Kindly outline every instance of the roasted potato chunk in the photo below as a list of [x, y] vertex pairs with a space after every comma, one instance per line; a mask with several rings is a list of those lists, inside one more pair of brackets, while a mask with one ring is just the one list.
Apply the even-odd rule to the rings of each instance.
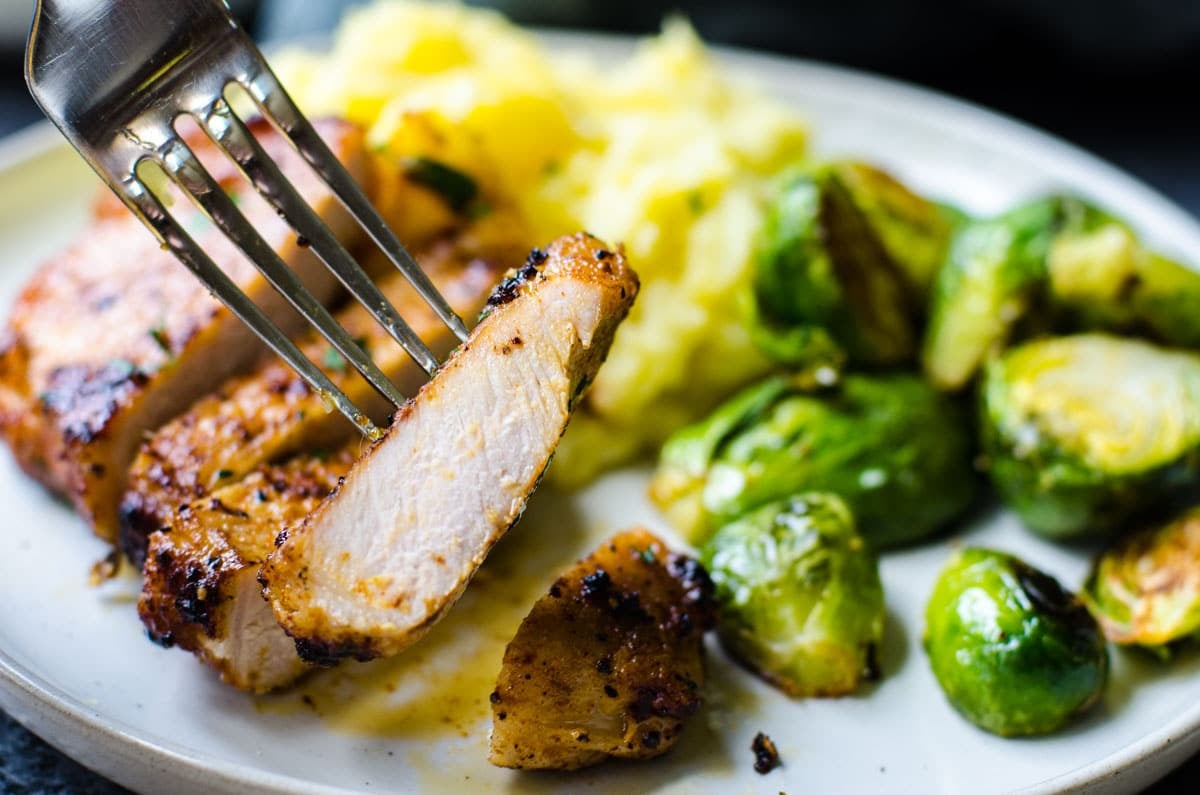
[[689, 557], [670, 553], [660, 539], [644, 529], [633, 529], [612, 538], [557, 579], [524, 620], [506, 650], [496, 688], [491, 697], [493, 716], [490, 761], [499, 767], [573, 770], [614, 758], [643, 759], [662, 755], [678, 740], [685, 720], [699, 708], [704, 671], [703, 635], [714, 623], [711, 581], [701, 564]]

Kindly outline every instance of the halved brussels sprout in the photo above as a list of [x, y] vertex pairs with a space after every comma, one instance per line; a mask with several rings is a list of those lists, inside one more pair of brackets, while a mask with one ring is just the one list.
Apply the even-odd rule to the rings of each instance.
[[1002, 497], [1032, 530], [1051, 537], [1100, 537], [1126, 527], [1130, 518], [1177, 492], [1200, 483], [1200, 355], [1165, 350], [1148, 343], [1095, 333], [1031, 342], [1011, 350], [987, 366], [982, 387], [982, 438], [992, 481]]
[[1036, 200], [995, 219], [964, 225], [955, 238], [934, 287], [922, 358], [926, 373], [941, 389], [954, 390], [966, 385], [986, 359], [1000, 352], [1022, 326], [1072, 332], [1095, 330], [1134, 334], [1172, 345], [1200, 348], [1200, 274], [1144, 248], [1126, 224], [1080, 199], [1064, 196]]
[[985, 360], [1003, 348], [1017, 323], [1028, 313], [1047, 283], [1046, 258], [1063, 216], [1063, 199], [1053, 198], [1026, 204], [996, 218], [966, 224], [954, 236], [946, 261], [937, 275], [931, 297], [929, 322], [922, 350], [922, 364], [929, 379], [942, 390], [958, 390], [968, 383]]
[[910, 360], [917, 350], [917, 324], [931, 277], [943, 255], [951, 230], [950, 214], [907, 190], [902, 184], [880, 171], [859, 163], [838, 163], [813, 171], [789, 175], [769, 212], [760, 237], [754, 295], [756, 336], [765, 353], [786, 364], [807, 366], [815, 355], [828, 361], [831, 343], [843, 347], [853, 361], [870, 364], [891, 364]]
[[1084, 588], [1083, 597], [1110, 641], [1123, 645], [1136, 645], [1167, 653], [1169, 646], [1185, 639], [1200, 637], [1200, 508], [1194, 508], [1164, 525], [1149, 527], [1123, 538], [1099, 557]]
[[924, 644], [934, 675], [951, 704], [970, 721], [987, 731], [1004, 736], [1043, 734], [1058, 729], [1098, 700], [1107, 677], [1108, 657], [1103, 635], [1092, 616], [1078, 599], [1063, 589], [1055, 579], [1011, 556], [991, 550], [968, 548], [956, 554], [939, 577], [927, 606]]
[[1074, 330], [1106, 330], [1143, 336], [1170, 345], [1192, 348], [1200, 347], [1200, 273], [1144, 248], [1130, 229], [1123, 222], [1092, 209], [1075, 228], [1065, 229], [1055, 240], [1050, 250], [1048, 262], [1051, 298], [1061, 325]]
[[703, 421], [676, 432], [664, 446], [651, 493], [675, 526], [697, 544], [713, 530], [760, 506], [809, 490], [835, 492], [849, 503], [862, 534], [876, 549], [914, 542], [942, 528], [969, 507], [977, 488], [968, 423], [959, 406], [914, 375], [901, 374], [884, 376], [847, 375], [839, 388], [814, 394], [787, 377], [776, 377], [743, 391]]
[[763, 507], [719, 529], [702, 549], [702, 558], [715, 585], [719, 612], [718, 629], [723, 644], [736, 657], [792, 697], [833, 696], [851, 693], [863, 679], [878, 677], [877, 654], [883, 635], [885, 607], [876, 559], [856, 531], [852, 515], [843, 500], [832, 494], [806, 493], [789, 500]]

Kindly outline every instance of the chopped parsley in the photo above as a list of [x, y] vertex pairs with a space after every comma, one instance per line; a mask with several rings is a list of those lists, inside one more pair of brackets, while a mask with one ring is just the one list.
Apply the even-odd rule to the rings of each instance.
[[484, 201], [478, 201], [471, 204], [465, 212], [469, 220], [478, 220], [487, 216], [493, 212], [493, 206]]
[[459, 212], [465, 211], [478, 194], [478, 186], [474, 179], [453, 167], [432, 158], [421, 156], [407, 160], [405, 166], [405, 174], [412, 181], [429, 188], [439, 194], [454, 211]]
[[[343, 373], [347, 370], [348, 363], [341, 353], [330, 346], [325, 352], [323, 356], [322, 363], [326, 368], [338, 373]], [[364, 336], [360, 336], [353, 339], [354, 344], [361, 349], [364, 353], [369, 355], [368, 345], [370, 340]]]
[[326, 350], [322, 362], [325, 368], [338, 373], [344, 373], [347, 367], [347, 363], [344, 357], [335, 349], [331, 347]]
[[149, 330], [149, 334], [158, 347], [169, 357], [173, 355], [165, 327], [161, 323]]

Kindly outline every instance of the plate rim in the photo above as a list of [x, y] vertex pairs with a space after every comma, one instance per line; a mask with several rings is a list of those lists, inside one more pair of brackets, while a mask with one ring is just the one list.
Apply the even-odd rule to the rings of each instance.
[[[215, 784], [253, 787], [260, 792], [325, 795], [355, 792], [263, 770], [192, 750], [166, 738], [148, 739], [133, 726], [104, 716], [0, 649], [0, 702], [14, 720], [76, 761], [125, 786], [136, 789], [147, 769], [163, 768], [195, 785], [210, 788]], [[832, 91], [830, 84], [853, 85], [872, 94], [889, 93], [888, 110], [914, 114], [920, 106], [936, 106], [938, 113], [952, 118], [962, 136], [976, 142], [985, 137], [987, 147], [1030, 157], [1070, 161], [1076, 169], [1129, 193], [1124, 202], [1143, 205], [1152, 214], [1177, 228], [1177, 237], [1190, 239], [1186, 247], [1200, 253], [1200, 222], [1171, 198], [1116, 165], [1063, 138], [990, 108], [919, 84], [863, 70], [820, 61], [724, 45], [706, 44], [707, 50], [740, 75], [760, 84], [770, 83], [769, 74], [793, 68]], [[1096, 786], [1121, 788], [1117, 780], [1135, 778], [1138, 785], [1149, 785], [1200, 749], [1200, 702], [1161, 727], [1104, 758], [1017, 790], [1028, 795], [1074, 792]], [[42, 159], [70, 154], [70, 148], [50, 121], [38, 121], [0, 140], [0, 175]], [[541, 40], [581, 46], [594, 51], [607, 48], [627, 51], [646, 37], [575, 30], [541, 30], [528, 28]], [[118, 752], [143, 755], [142, 767], [136, 770], [112, 764], [122, 760]], [[56, 736], [56, 729], [76, 732], [72, 737]], [[307, 46], [322, 39], [295, 42]]]

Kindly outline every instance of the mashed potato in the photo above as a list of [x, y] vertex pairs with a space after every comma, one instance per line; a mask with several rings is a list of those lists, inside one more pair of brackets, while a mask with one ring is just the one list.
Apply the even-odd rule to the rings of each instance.
[[408, 118], [433, 119], [450, 140], [451, 163], [479, 180], [487, 192], [512, 198], [528, 218], [535, 242], [583, 229], [623, 246], [643, 282], [641, 293], [589, 395], [560, 448], [550, 476], [561, 485], [581, 485], [602, 470], [652, 450], [676, 427], [705, 413], [716, 401], [768, 368], [749, 340], [744, 324], [753, 240], [761, 222], [764, 191], [772, 176], [804, 155], [805, 127], [797, 115], [722, 73], [687, 23], [675, 19], [622, 62], [600, 62], [545, 46], [495, 13], [449, 4], [382, 2], [349, 15], [327, 54], [286, 53], [275, 62], [285, 82], [309, 115], [339, 114], [363, 124], [377, 149], [407, 151]]

